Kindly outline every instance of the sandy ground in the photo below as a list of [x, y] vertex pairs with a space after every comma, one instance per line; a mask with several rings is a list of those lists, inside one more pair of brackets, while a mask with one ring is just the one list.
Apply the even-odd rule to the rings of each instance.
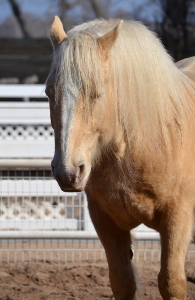
[[[16, 264], [2, 264], [0, 270], [0, 300], [16, 300], [20, 299], [25, 300], [74, 300], [85, 300], [113, 299], [108, 278], [108, 271], [106, 262], [74, 264], [69, 263], [62, 265], [48, 262], [46, 263], [38, 263], [32, 262], [29, 264], [24, 264], [20, 263]], [[159, 268], [159, 263], [145, 262], [136, 263], [137, 270], [139, 273], [139, 299], [144, 300], [156, 300], [161, 299], [157, 286], [157, 276]], [[187, 300], [195, 300], [195, 264], [186, 263], [186, 272], [188, 280], [187, 287]]]

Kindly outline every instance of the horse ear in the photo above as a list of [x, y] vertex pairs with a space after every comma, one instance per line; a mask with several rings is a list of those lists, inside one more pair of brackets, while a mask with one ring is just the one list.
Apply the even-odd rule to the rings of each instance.
[[120, 20], [119, 24], [113, 29], [107, 33], [103, 36], [98, 39], [98, 44], [100, 48], [100, 49], [104, 54], [106, 59], [107, 59], [109, 52], [117, 38], [121, 29], [123, 24], [123, 20]]
[[50, 31], [50, 37], [54, 50], [56, 50], [63, 41], [67, 39], [67, 36], [64, 30], [63, 25], [59, 17], [57, 16], [55, 16]]

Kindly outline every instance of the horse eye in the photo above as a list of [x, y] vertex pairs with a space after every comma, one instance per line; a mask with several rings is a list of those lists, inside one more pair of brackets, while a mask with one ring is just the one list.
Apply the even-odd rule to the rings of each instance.
[[99, 99], [103, 97], [105, 93], [103, 92], [99, 92], [101, 93], [92, 93], [90, 96], [91, 99], [94, 100]]

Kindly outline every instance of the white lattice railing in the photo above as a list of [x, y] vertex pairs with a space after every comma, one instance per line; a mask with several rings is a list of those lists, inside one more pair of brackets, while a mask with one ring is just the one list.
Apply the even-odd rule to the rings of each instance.
[[47, 169], [43, 170], [35, 167], [31, 170], [19, 167], [17, 170], [13, 169], [4, 169], [0, 171], [0, 230], [63, 230], [85, 230], [90, 219], [88, 214], [86, 197], [84, 193], [65, 193], [61, 191], [56, 181], [52, 178], [51, 171]]
[[39, 102], [36, 103], [32, 102], [22, 103], [24, 102], [10, 103], [0, 102], [0, 141], [1, 145], [0, 150], [0, 158], [51, 158], [53, 154], [54, 145], [53, 130], [50, 124], [49, 111], [48, 103], [46, 102], [43, 103]]
[[20, 158], [24, 159], [33, 158], [52, 158], [54, 146], [53, 130], [50, 124], [49, 107], [48, 102], [41, 102], [38, 100], [46, 97], [44, 90], [44, 85], [0, 85], [0, 97], [7, 98], [34, 98], [38, 101], [30, 102], [0, 102], [0, 158], [7, 159]]
[[17, 125], [15, 124], [11, 124], [5, 125], [7, 124], [4, 124], [0, 125], [0, 142], [7, 141], [23, 141], [24, 143], [27, 141], [50, 141], [50, 139], [53, 143], [53, 130], [51, 126], [47, 124], [43, 125], [39, 124], [35, 125], [21, 124]]

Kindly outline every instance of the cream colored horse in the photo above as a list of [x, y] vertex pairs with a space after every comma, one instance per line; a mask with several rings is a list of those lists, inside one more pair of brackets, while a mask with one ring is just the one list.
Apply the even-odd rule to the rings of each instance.
[[52, 162], [53, 174], [63, 191], [79, 191], [86, 190], [91, 218], [105, 249], [108, 261], [111, 286], [115, 299], [120, 300], [135, 299], [137, 287], [131, 260], [132, 256], [130, 251], [131, 239], [130, 230], [142, 223], [160, 232], [162, 250], [161, 259], [161, 268], [158, 279], [159, 289], [163, 299], [170, 300], [184, 300], [186, 296], [186, 281], [184, 269], [185, 256], [193, 228], [193, 218], [195, 203], [195, 102], [194, 59], [180, 62], [176, 66], [153, 33], [137, 22], [108, 21], [98, 20], [80, 25], [66, 34], [59, 18], [55, 17], [51, 30], [51, 39], [54, 50], [54, 60], [47, 82], [46, 92], [49, 98], [51, 118], [51, 122], [55, 132], [55, 153]]

